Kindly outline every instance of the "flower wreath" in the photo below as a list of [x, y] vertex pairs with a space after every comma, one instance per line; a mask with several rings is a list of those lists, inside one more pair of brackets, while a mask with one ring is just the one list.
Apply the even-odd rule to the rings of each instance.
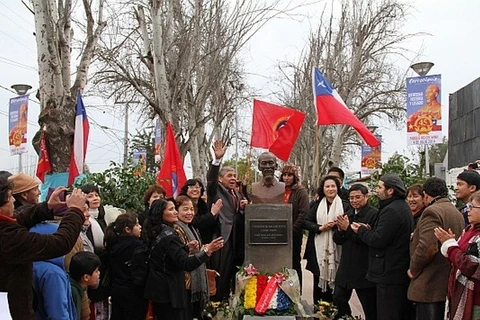
[[236, 292], [234, 298], [234, 302], [240, 312], [244, 314], [257, 315], [294, 315], [299, 314], [303, 316], [305, 312], [301, 303], [300, 292], [300, 285], [297, 273], [292, 269], [285, 269], [281, 272], [271, 273], [261, 273], [251, 264], [241, 269], [237, 274], [237, 281]]

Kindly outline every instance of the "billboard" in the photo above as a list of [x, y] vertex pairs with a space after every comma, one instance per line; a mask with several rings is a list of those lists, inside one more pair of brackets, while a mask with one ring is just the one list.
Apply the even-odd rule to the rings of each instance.
[[[381, 169], [381, 144], [377, 147], [372, 147], [362, 142], [361, 151], [361, 172], [362, 176], [365, 175], [369, 175], [378, 170]], [[382, 142], [382, 135], [375, 135], [378, 141]]]
[[441, 93], [441, 75], [429, 75], [431, 76], [412, 77], [406, 79], [407, 125], [407, 145], [427, 145], [441, 143], [443, 139], [442, 132], [442, 116]]
[[9, 143], [12, 156], [13, 155], [21, 154], [27, 152], [27, 136], [28, 114], [28, 95], [23, 95], [15, 98], [11, 98], [9, 104]]

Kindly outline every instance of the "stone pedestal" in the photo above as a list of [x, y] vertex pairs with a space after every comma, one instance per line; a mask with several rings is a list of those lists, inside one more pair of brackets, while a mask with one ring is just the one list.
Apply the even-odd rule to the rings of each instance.
[[257, 270], [272, 273], [280, 271], [284, 268], [292, 268], [292, 209], [291, 204], [251, 204], [246, 206], [245, 215], [245, 261], [244, 265], [253, 264]]

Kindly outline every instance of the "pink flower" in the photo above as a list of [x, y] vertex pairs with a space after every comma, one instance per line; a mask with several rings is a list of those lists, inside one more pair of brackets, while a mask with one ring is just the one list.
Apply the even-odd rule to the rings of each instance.
[[245, 269], [246, 274], [249, 275], [258, 275], [258, 272], [256, 268], [251, 264], [249, 264]]
[[276, 273], [275, 275], [276, 279], [276, 282], [279, 284], [283, 283], [282, 282], [286, 280], [286, 275], [282, 273]]

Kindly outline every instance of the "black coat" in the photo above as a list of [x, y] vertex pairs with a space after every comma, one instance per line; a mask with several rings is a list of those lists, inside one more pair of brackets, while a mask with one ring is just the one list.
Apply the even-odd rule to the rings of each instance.
[[192, 271], [208, 260], [208, 255], [202, 250], [195, 255], [189, 256], [186, 246], [184, 244], [173, 228], [163, 225], [163, 228], [159, 235], [161, 238], [159, 242], [152, 250], [150, 260], [150, 269], [146, 284], [144, 297], [150, 300], [154, 303], [166, 303], [170, 304], [172, 308], [186, 308], [187, 304], [187, 292], [185, 286], [185, 276], [184, 271]]
[[126, 293], [130, 292], [133, 294], [138, 291], [138, 288], [133, 285], [130, 267], [132, 256], [136, 248], [143, 246], [143, 243], [138, 238], [131, 236], [121, 236], [117, 243], [112, 246], [108, 251], [110, 266], [112, 274], [111, 275], [112, 293]]
[[[321, 199], [314, 202], [309, 211], [303, 225], [304, 229], [309, 231], [304, 257], [307, 261], [306, 269], [312, 272], [317, 277], [320, 273], [320, 272], [317, 260], [316, 253], [314, 238], [316, 234], [320, 234], [319, 228], [320, 226], [317, 221], [316, 213]], [[350, 205], [346, 200], [342, 200], [343, 208], [345, 213], [348, 214], [352, 209]], [[333, 228], [336, 229], [336, 227]]]
[[387, 284], [407, 284], [410, 280], [407, 275], [410, 260], [409, 247], [411, 234], [414, 228], [414, 223], [410, 208], [405, 200], [400, 197], [395, 196], [380, 201], [380, 209], [377, 220], [370, 230], [364, 227], [360, 227], [358, 233], [359, 238], [369, 246], [369, 266], [366, 278], [374, 283]]
[[203, 243], [210, 243], [213, 239], [214, 234], [214, 230], [217, 226], [217, 217], [214, 216], [209, 209], [209, 207], [202, 198], [198, 199], [197, 208], [193, 220], [191, 224], [199, 231], [201, 239]]
[[[335, 280], [336, 285], [349, 289], [374, 287], [376, 285], [365, 278], [368, 268], [368, 247], [364, 242], [360, 240], [355, 232], [349, 226], [346, 231], [338, 229], [334, 230], [333, 239], [335, 243], [342, 246], [342, 253]], [[357, 222], [374, 225], [377, 216], [378, 210], [367, 203], [356, 215], [353, 210], [347, 213], [350, 223]]]

